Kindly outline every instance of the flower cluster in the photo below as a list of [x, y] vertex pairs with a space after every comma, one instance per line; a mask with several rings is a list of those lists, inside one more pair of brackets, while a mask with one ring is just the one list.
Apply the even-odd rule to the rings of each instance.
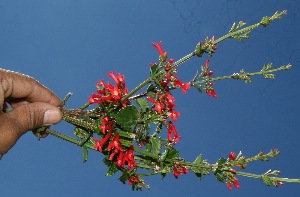
[[[236, 172], [236, 170], [232, 169], [230, 169], [231, 175], [231, 177], [228, 177], [227, 183], [227, 187], [229, 190], [233, 190], [232, 189], [231, 183], [232, 184], [238, 189], [240, 188], [240, 186], [238, 182], [238, 180], [234, 175]], [[235, 153], [234, 152], [230, 152], [229, 155], [229, 159], [234, 161], [235, 159], [236, 161], [236, 157], [237, 157]]]
[[[104, 82], [104, 80], [100, 80], [96, 85], [98, 94], [93, 94], [89, 97], [89, 101], [87, 101], [91, 104], [108, 104], [112, 103], [114, 104], [118, 104], [120, 103], [122, 98], [128, 93], [128, 89], [125, 86], [124, 76], [119, 73], [118, 72], [117, 76], [113, 73], [115, 72], [111, 72], [107, 75], [112, 78], [116, 84], [114, 87], [109, 81], [106, 85]], [[125, 107], [127, 103], [123, 103], [123, 107]]]
[[189, 173], [188, 172], [188, 170], [186, 166], [183, 166], [178, 163], [180, 162], [175, 162], [174, 166], [173, 167], [173, 174], [177, 180], [179, 176], [180, 175]]
[[[164, 90], [156, 93], [155, 98], [148, 97], [147, 100], [154, 103], [154, 109], [158, 114], [165, 115], [169, 118], [173, 119], [174, 123], [181, 114], [175, 110], [175, 99], [170, 92], [169, 84], [173, 88], [181, 88], [183, 93], [186, 94], [186, 91], [190, 88], [190, 84], [188, 82], [184, 83], [176, 76], [175, 77], [176, 70], [171, 68], [174, 61], [174, 59], [170, 59], [169, 61], [166, 61], [167, 55], [168, 53], [163, 51], [161, 44], [161, 42], [157, 43], [152, 43], [157, 49], [160, 55], [160, 62], [164, 65], [165, 75], [160, 79], [159, 84]], [[171, 121], [164, 121], [164, 125], [168, 128], [168, 140], [171, 142], [178, 142], [181, 136], [179, 136], [175, 126]], [[150, 66], [154, 66], [151, 63]]]
[[[217, 98], [217, 95], [214, 89], [213, 90], [213, 85], [216, 83], [208, 83], [206, 86], [206, 90], [205, 88], [206, 94], [209, 96], [213, 96], [211, 97]], [[210, 78], [211, 76], [212, 74], [213, 76], [213, 71], [208, 71], [209, 67], [209, 60], [206, 60], [206, 64], [205, 67], [202, 67], [203, 75], [205, 77]]]
[[[128, 148], [123, 146], [120, 140], [120, 135], [117, 130], [115, 126], [115, 119], [110, 117], [109, 115], [105, 115], [102, 119], [100, 117], [101, 122], [98, 127], [102, 133], [98, 134], [103, 136], [101, 140], [94, 138], [95, 143], [94, 148], [100, 152], [105, 152], [108, 156], [108, 160], [120, 168], [124, 168], [127, 164], [128, 170], [132, 170], [138, 167], [134, 159], [134, 146], [132, 145]], [[112, 78], [116, 84], [114, 87], [110, 82], [104, 83], [104, 80], [100, 80], [96, 85], [98, 94], [93, 94], [89, 98], [89, 104], [99, 104], [99, 106], [106, 106], [110, 104], [114, 104], [118, 105], [122, 108], [126, 107], [128, 102], [121, 103], [121, 99], [126, 95], [128, 91], [125, 85], [124, 76], [119, 73], [116, 76], [113, 71], [106, 75]], [[132, 184], [138, 178], [128, 178], [129, 184]]]

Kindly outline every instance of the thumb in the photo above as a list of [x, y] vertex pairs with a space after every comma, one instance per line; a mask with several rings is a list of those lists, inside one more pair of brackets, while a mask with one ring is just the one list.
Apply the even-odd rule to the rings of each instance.
[[35, 129], [40, 127], [44, 125], [51, 125], [60, 122], [62, 115], [61, 111], [56, 107], [50, 104], [38, 102], [34, 103], [29, 103], [21, 105], [15, 108], [9, 113], [0, 114], [0, 154], [4, 154], [11, 148], [12, 148], [17, 141], [26, 131]]

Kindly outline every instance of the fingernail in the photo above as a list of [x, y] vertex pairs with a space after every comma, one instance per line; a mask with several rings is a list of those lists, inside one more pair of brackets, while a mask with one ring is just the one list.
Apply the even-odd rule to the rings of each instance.
[[59, 109], [54, 109], [56, 110], [49, 110], [45, 112], [44, 116], [43, 125], [47, 126], [58, 123], [61, 119], [61, 113]]

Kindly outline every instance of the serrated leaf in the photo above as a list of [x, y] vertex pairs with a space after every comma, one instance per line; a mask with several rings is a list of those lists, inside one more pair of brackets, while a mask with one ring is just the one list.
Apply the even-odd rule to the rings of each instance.
[[118, 170], [118, 166], [114, 164], [112, 164], [111, 166], [110, 164], [108, 171], [107, 170], [106, 176], [111, 176], [115, 174]]
[[166, 159], [168, 152], [169, 149], [167, 149], [161, 154], [160, 159], [160, 161], [164, 161]]
[[148, 170], [152, 169], [152, 167], [145, 163], [139, 163], [138, 166], [139, 168], [150, 169]]
[[152, 98], [156, 97], [155, 96], [155, 86], [152, 84], [151, 83], [147, 89], [147, 95]]
[[202, 154], [200, 154], [195, 160], [193, 163], [197, 164], [202, 163]]
[[218, 164], [216, 165], [221, 165], [225, 163], [226, 161], [226, 159], [224, 158], [220, 158], [216, 163]]
[[236, 30], [236, 24], [234, 22], [230, 30], [229, 29], [229, 33], [230, 33]]
[[157, 64], [153, 64], [153, 65], [150, 69], [150, 76], [154, 75], [158, 70], [159, 69], [159, 65]]
[[215, 176], [218, 181], [223, 182], [224, 182], [224, 178], [222, 174], [218, 173], [215, 173]]
[[196, 172], [194, 170], [195, 175], [201, 180], [202, 178], [202, 173]]
[[269, 176], [264, 175], [263, 177], [262, 175], [262, 178], [264, 182], [267, 186], [271, 186], [272, 185], [272, 181]]
[[140, 98], [139, 98], [135, 100], [137, 101], [136, 102], [140, 108], [142, 112], [146, 112], [148, 107], [149, 107], [148, 101], [144, 99]]
[[129, 176], [126, 172], [123, 172], [123, 173], [119, 179], [122, 183], [125, 183], [127, 180]]
[[105, 165], [110, 166], [111, 165], [111, 161], [106, 157], [105, 156], [103, 160], [102, 160]]
[[133, 132], [136, 126], [138, 117], [138, 111], [136, 107], [131, 105], [124, 108], [119, 111], [115, 118], [117, 124], [119, 124], [124, 130], [129, 132]]
[[166, 159], [170, 159], [170, 160], [175, 158], [179, 156], [179, 152], [175, 149], [171, 148], [173, 149], [168, 149], [167, 156], [166, 154]]
[[152, 153], [156, 155], [160, 153], [161, 149], [161, 140], [157, 138], [150, 138], [150, 142], [152, 145]]
[[243, 27], [246, 23], [242, 21], [240, 21], [237, 26], [237, 28], [239, 28]]
[[88, 150], [86, 146], [82, 146], [83, 154], [83, 163], [85, 163], [87, 161], [88, 157]]

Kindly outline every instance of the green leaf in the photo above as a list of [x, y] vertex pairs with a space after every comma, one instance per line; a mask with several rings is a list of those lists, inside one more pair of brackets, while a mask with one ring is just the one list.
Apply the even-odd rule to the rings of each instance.
[[108, 171], [107, 170], [106, 176], [111, 176], [115, 174], [118, 170], [118, 166], [114, 164], [112, 164], [111, 166], [110, 164]]
[[215, 173], [215, 176], [218, 181], [223, 182], [224, 182], [224, 178], [222, 174], [220, 173]]
[[151, 97], [152, 98], [156, 97], [155, 96], [155, 86], [152, 84], [151, 83], [147, 89], [147, 95]]
[[83, 154], [83, 163], [85, 163], [87, 161], [88, 157], [88, 150], [86, 146], [82, 146]]
[[269, 176], [265, 175], [263, 175], [262, 178], [264, 182], [267, 186], [271, 186], [272, 185], [272, 181]]
[[152, 138], [154, 137], [150, 138], [150, 142], [152, 145], [152, 153], [156, 155], [160, 153], [161, 149], [161, 140], [157, 138]]
[[124, 108], [119, 111], [115, 118], [116, 119], [116, 123], [120, 125], [125, 131], [129, 132], [133, 132], [136, 126], [138, 117], [138, 111], [136, 107], [131, 105]]
[[122, 176], [118, 179], [123, 183], [125, 183], [127, 180], [129, 176], [126, 172], [123, 172]]
[[158, 70], [159, 69], [159, 65], [157, 64], [153, 64], [153, 65], [150, 69], [150, 76], [154, 75]]
[[201, 180], [202, 176], [202, 173], [196, 172], [194, 170], [195, 175]]
[[225, 163], [226, 161], [226, 159], [225, 158], [221, 158], [217, 161], [217, 165], [221, 165]]
[[193, 163], [197, 164], [202, 163], [202, 154], [200, 154], [195, 160]]
[[176, 149], [172, 148], [173, 149], [168, 149], [167, 148], [168, 152], [166, 156], [167, 157], [165, 158], [170, 160], [175, 158], [179, 156], [179, 153]]
[[136, 102], [140, 108], [142, 112], [146, 112], [146, 109], [149, 107], [148, 102], [147, 100], [140, 98], [139, 97], [136, 101]]

